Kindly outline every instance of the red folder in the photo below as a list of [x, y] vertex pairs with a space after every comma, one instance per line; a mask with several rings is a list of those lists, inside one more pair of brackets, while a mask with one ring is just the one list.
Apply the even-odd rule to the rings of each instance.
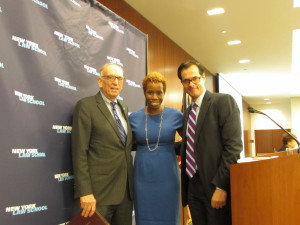
[[68, 224], [69, 225], [109, 225], [109, 224], [105, 219], [100, 213], [96, 211], [93, 215], [93, 216], [85, 218], [86, 217], [81, 216], [81, 212], [79, 213], [74, 217], [72, 219]]

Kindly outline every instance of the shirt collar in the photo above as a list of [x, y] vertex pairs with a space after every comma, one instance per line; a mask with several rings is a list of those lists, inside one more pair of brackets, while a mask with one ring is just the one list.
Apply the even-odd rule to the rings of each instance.
[[200, 108], [205, 94], [206, 93], [206, 89], [204, 89], [203, 93], [199, 96], [195, 102], [193, 102], [191, 103], [196, 103], [199, 108]]
[[[106, 103], [110, 104], [110, 102], [113, 102], [107, 98], [102, 92], [100, 89], [100, 93], [102, 97], [105, 102]], [[114, 100], [116, 101], [112, 101], [115, 102], [117, 103], [117, 100]]]

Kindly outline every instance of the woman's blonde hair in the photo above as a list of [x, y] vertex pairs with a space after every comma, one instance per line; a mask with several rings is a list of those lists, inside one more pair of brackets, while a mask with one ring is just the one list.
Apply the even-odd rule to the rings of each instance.
[[163, 85], [163, 90], [165, 94], [166, 90], [166, 80], [165, 78], [161, 73], [157, 72], [152, 72], [148, 74], [144, 77], [144, 78], [142, 83], [143, 87], [144, 94], [146, 92], [147, 84], [151, 82], [156, 83], [162, 83]]

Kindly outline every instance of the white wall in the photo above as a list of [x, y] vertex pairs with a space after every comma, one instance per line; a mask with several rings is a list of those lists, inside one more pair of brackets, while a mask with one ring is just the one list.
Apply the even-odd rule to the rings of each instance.
[[293, 97], [295, 98], [291, 98], [291, 118], [292, 128], [292, 132], [297, 135], [299, 141], [300, 135], [300, 97]]
[[[242, 116], [243, 108], [242, 99], [242, 95], [233, 88], [224, 78], [223, 74], [219, 74], [219, 93], [223, 93], [230, 94], [235, 100], [238, 106], [240, 111], [240, 115], [242, 131], [242, 139], [243, 145], [244, 146], [244, 142], [243, 131], [243, 114]], [[244, 158], [245, 156], [244, 147], [243, 150], [240, 155], [241, 158]]]
[[[266, 114], [276, 122], [284, 128], [290, 128], [292, 127], [291, 116], [291, 106], [290, 102], [286, 102], [288, 103], [279, 104], [261, 105], [250, 105], [255, 109], [263, 112]], [[255, 113], [254, 113], [252, 114], [251, 115], [251, 128], [254, 130], [277, 129], [281, 129], [278, 126], [267, 117], [263, 115]]]
[[[260, 105], [250, 105], [255, 109], [263, 112], [266, 114], [281, 126], [285, 129], [291, 129], [293, 133], [300, 137], [300, 98], [291, 98], [290, 102], [280, 104]], [[267, 117], [263, 115], [254, 113], [256, 114], [251, 114], [251, 140], [255, 140], [254, 131], [255, 130], [277, 129], [281, 129]], [[255, 155], [255, 143], [252, 143], [252, 156]]]

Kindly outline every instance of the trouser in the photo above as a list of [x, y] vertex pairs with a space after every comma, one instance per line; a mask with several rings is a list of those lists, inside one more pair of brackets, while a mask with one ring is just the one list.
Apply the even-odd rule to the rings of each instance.
[[111, 225], [132, 225], [132, 221], [133, 201], [130, 199], [129, 195], [129, 191], [127, 186], [124, 197], [123, 201], [119, 204], [117, 205], [97, 205], [97, 209], [105, 218], [109, 223]]
[[231, 215], [230, 202], [227, 202], [223, 208], [219, 209], [215, 209], [211, 207], [211, 199], [208, 199], [205, 193], [204, 188], [200, 179], [198, 172], [197, 172], [192, 179], [189, 179], [188, 192], [188, 201], [190, 212], [191, 212], [192, 222], [193, 225], [231, 225]]

